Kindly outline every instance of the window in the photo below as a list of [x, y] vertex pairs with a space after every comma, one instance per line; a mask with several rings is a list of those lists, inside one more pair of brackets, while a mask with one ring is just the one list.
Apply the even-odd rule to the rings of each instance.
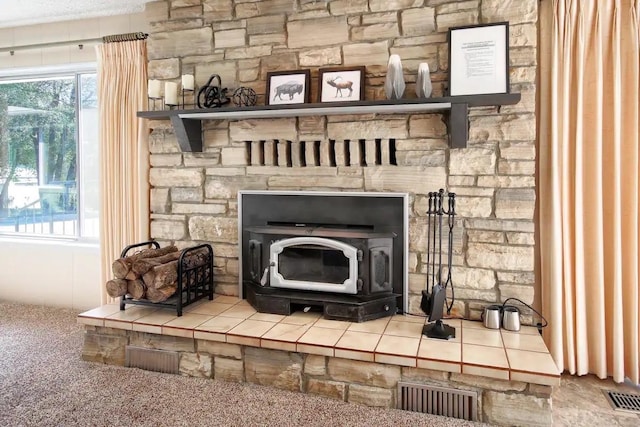
[[0, 233], [5, 234], [76, 238], [97, 238], [99, 210], [98, 183], [99, 178], [98, 143], [97, 89], [95, 72], [67, 72], [47, 75], [0, 79]]

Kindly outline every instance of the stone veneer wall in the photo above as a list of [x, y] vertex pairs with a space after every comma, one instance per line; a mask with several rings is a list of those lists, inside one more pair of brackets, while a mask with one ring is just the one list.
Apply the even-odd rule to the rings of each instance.
[[398, 382], [436, 386], [477, 392], [477, 420], [494, 425], [552, 426], [552, 386], [487, 378], [479, 376], [430, 370], [301, 353], [267, 349], [228, 343], [154, 334], [95, 326], [85, 326], [84, 344], [82, 355], [82, 360], [121, 366], [125, 365], [126, 346], [175, 352], [179, 355], [179, 375], [239, 382], [248, 382], [298, 392], [311, 393], [344, 401], [378, 407], [395, 408], [397, 403], [397, 388]]
[[317, 99], [317, 69], [327, 66], [366, 65], [366, 100], [384, 99], [383, 85], [389, 54], [401, 55], [408, 85], [404, 97], [413, 98], [415, 76], [419, 62], [429, 62], [435, 97], [442, 95], [447, 78], [447, 29], [453, 26], [510, 21], [510, 91], [522, 93], [520, 104], [470, 110], [470, 138], [466, 149], [449, 149], [442, 114], [338, 116], [239, 121], [204, 121], [204, 153], [181, 153], [169, 121], [151, 122], [151, 237], [184, 246], [204, 241], [214, 246], [217, 292], [238, 295], [237, 190], [310, 190], [406, 192], [410, 194], [409, 267], [410, 312], [419, 312], [419, 295], [426, 281], [426, 193], [445, 188], [458, 194], [454, 250], [455, 312], [476, 319], [484, 305], [516, 296], [532, 304], [535, 291], [534, 261], [536, 44], [538, 11], [537, 0], [262, 0], [178, 0], [147, 2], [146, 13], [150, 25], [149, 50], [149, 77], [178, 82], [182, 73], [195, 73], [197, 85], [203, 86], [212, 74], [220, 74], [223, 87], [250, 86], [260, 95], [259, 103], [263, 105], [266, 76], [269, 71], [308, 69], [312, 70], [312, 100]]

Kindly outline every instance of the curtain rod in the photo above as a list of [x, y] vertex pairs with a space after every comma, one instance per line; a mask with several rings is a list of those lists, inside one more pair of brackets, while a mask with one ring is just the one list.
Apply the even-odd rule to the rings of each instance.
[[12, 56], [18, 50], [40, 49], [44, 48], [73, 45], [77, 45], [82, 50], [85, 44], [107, 43], [128, 41], [143, 40], [147, 38], [148, 34], [141, 32], [131, 33], [111, 35], [98, 38], [93, 38], [54, 42], [23, 45], [8, 47], [0, 47], [0, 53], [9, 52]]

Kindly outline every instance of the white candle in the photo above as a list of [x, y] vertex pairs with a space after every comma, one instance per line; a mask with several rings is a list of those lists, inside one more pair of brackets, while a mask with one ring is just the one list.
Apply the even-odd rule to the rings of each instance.
[[148, 97], [150, 98], [154, 98], [156, 99], [161, 97], [161, 84], [160, 80], [156, 80], [152, 79], [148, 81]]
[[174, 82], [165, 82], [165, 105], [178, 105], [178, 84]]
[[194, 75], [190, 74], [185, 74], [183, 75], [182, 76], [182, 86], [183, 90], [194, 90]]

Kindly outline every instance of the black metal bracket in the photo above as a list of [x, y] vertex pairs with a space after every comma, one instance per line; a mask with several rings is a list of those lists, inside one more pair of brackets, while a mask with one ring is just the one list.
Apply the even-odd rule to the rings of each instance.
[[203, 152], [202, 131], [201, 119], [194, 119], [182, 118], [176, 115], [172, 115], [170, 119], [175, 131], [179, 146], [183, 152]]
[[469, 131], [468, 109], [469, 107], [467, 103], [453, 103], [446, 122], [449, 136], [449, 144], [451, 148], [466, 148], [468, 139]]

